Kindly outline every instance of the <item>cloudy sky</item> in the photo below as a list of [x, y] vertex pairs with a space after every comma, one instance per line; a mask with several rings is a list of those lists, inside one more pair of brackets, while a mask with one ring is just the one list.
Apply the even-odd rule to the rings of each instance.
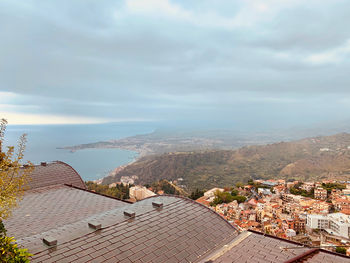
[[195, 120], [199, 121], [224, 120], [237, 124], [276, 125], [294, 125], [350, 118], [350, 1], [326, 0], [182, 0], [120, 0], [116, 1], [100, 0], [28, 0], [24, 1], [0, 0], [0, 117], [6, 117], [10, 124], [23, 123], [87, 123], [136, 120]]

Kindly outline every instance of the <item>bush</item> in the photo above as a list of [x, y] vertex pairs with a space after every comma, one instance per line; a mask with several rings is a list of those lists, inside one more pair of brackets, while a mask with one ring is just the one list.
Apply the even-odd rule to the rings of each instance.
[[[232, 193], [228, 192], [223, 192], [217, 191], [216, 193], [215, 191], [215, 196], [214, 200], [210, 203], [211, 206], [215, 206], [219, 204], [225, 203], [229, 203], [235, 200], [237, 200], [238, 203], [241, 203], [246, 201], [246, 197], [245, 196], [235, 195], [233, 196]], [[236, 194], [235, 191], [233, 194]]]
[[346, 256], [346, 248], [344, 247], [336, 247], [336, 252], [341, 254], [345, 254]]
[[30, 262], [29, 258], [33, 255], [26, 250], [28, 249], [20, 249], [15, 242], [15, 239], [12, 237], [7, 237], [6, 235], [6, 231], [1, 221], [0, 223], [0, 262], [13, 263], [25, 263]]
[[199, 190], [198, 188], [193, 192], [191, 193], [190, 198], [194, 200], [196, 200], [204, 195], [204, 191], [203, 190]]

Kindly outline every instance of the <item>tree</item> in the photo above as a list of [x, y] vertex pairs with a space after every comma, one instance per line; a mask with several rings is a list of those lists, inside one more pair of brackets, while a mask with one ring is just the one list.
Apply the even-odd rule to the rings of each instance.
[[4, 138], [7, 122], [4, 118], [0, 122], [0, 221], [4, 220], [10, 215], [13, 208], [17, 205], [17, 201], [21, 198], [24, 190], [29, 180], [29, 176], [33, 169], [33, 165], [28, 161], [26, 167], [22, 167], [21, 162], [23, 160], [26, 141], [26, 134], [23, 134], [20, 138], [18, 144], [18, 151], [16, 155], [14, 146], [10, 146], [6, 147], [7, 151], [4, 150]]
[[336, 252], [341, 254], [345, 254], [346, 256], [346, 248], [344, 247], [336, 247]]
[[190, 198], [194, 200], [196, 200], [204, 195], [204, 191], [203, 190], [199, 190], [197, 187], [196, 190], [191, 193]]
[[24, 263], [29, 262], [29, 257], [32, 255], [25, 249], [19, 249], [13, 237], [6, 236], [6, 230], [2, 222], [5, 219], [10, 216], [12, 210], [17, 204], [17, 202], [22, 196], [29, 179], [29, 176], [33, 169], [33, 165], [28, 161], [26, 167], [22, 167], [21, 162], [23, 160], [26, 140], [26, 135], [24, 134], [20, 137], [18, 145], [18, 152], [15, 154], [14, 146], [8, 146], [6, 152], [4, 149], [4, 138], [7, 122], [5, 119], [1, 119], [0, 122], [0, 262], [15, 262]]
[[233, 196], [237, 196], [239, 192], [237, 189], [233, 189], [231, 192], [232, 197]]
[[238, 182], [235, 184], [237, 188], [241, 188], [245, 185], [241, 182]]

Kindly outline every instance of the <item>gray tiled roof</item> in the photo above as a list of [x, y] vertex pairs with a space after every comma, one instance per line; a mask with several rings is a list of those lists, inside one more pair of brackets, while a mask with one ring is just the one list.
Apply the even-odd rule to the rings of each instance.
[[34, 189], [44, 187], [61, 184], [67, 184], [86, 189], [85, 184], [78, 173], [69, 165], [63, 162], [59, 161], [54, 161], [56, 162], [47, 163], [46, 166], [40, 165], [36, 165], [33, 172], [31, 173], [30, 178], [31, 178], [28, 185], [30, 189]]
[[[249, 231], [240, 234], [237, 238], [227, 245], [228, 249], [227, 250], [223, 249], [210, 257], [207, 260], [211, 259], [213, 263], [232, 263], [237, 262], [241, 263], [248, 262], [246, 263], [265, 262], [276, 263], [285, 262], [290, 259], [293, 262], [318, 262], [322, 263], [343, 262], [350, 262], [350, 258], [318, 250], [316, 254], [314, 253], [304, 257], [299, 261], [292, 260], [302, 255], [306, 252], [310, 251], [310, 248], [304, 247], [300, 244], [268, 235], [262, 235], [264, 234]], [[289, 249], [282, 249], [284, 248], [291, 248]]]
[[[157, 197], [149, 198], [131, 205], [110, 210], [90, 218], [89, 220], [94, 220], [102, 223], [102, 230], [94, 231], [87, 228], [87, 220], [66, 225], [58, 231], [51, 231], [49, 236], [58, 236], [58, 245], [55, 250], [49, 249], [39, 240], [44, 236], [37, 236], [39, 242], [35, 249], [35, 253], [32, 262], [86, 262], [90, 260], [94, 262], [193, 262], [210, 251], [230, 241], [239, 234], [236, 229], [221, 217], [209, 209], [188, 199], [168, 196], [159, 196]], [[136, 217], [132, 219], [126, 218], [122, 212], [126, 209], [136, 212]], [[151, 205], [154, 200], [164, 202], [163, 208], [156, 208]], [[77, 227], [83, 229], [74, 232]]]
[[316, 254], [311, 257], [304, 260], [303, 262], [318, 263], [348, 263], [350, 262], [350, 258], [342, 257], [341, 257], [337, 255], [327, 253], [323, 251], [320, 251], [320, 252]]
[[4, 221], [8, 234], [14, 236], [19, 240], [33, 236], [58, 227], [64, 226], [106, 211], [127, 205], [127, 203], [111, 198], [106, 197], [86, 191], [63, 185], [58, 185], [26, 191], [23, 198], [19, 203], [19, 205], [10, 218]]
[[278, 263], [283, 262], [307, 251], [309, 248], [294, 249], [282, 250], [281, 247], [296, 247], [297, 245], [288, 242], [262, 235], [250, 232], [247, 232], [247, 236], [240, 242], [236, 244], [229, 250], [224, 254], [218, 258], [214, 261], [215, 263], [242, 262], [271, 262]]

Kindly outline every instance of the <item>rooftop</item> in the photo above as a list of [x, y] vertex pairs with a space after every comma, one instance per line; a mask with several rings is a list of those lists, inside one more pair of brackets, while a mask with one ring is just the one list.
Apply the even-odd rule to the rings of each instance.
[[10, 235], [14, 236], [18, 239], [26, 238], [49, 230], [55, 228], [67, 225], [103, 212], [123, 206], [129, 203], [96, 194], [91, 192], [64, 185], [55, 185], [26, 191], [23, 198], [19, 203], [18, 208], [14, 210], [12, 217], [5, 221], [6, 228]]
[[255, 231], [249, 230], [250, 231], [243, 232], [230, 243], [221, 249], [216, 251], [204, 260], [200, 261], [203, 262], [224, 263], [229, 262], [255, 262], [268, 262], [272, 263], [289, 262], [325, 262], [329, 263], [342, 262], [350, 262], [350, 258], [348, 257], [333, 253], [320, 249], [312, 249], [305, 247], [298, 243], [291, 241], [260, 233]]
[[[193, 262], [212, 250], [229, 242], [238, 235], [238, 231], [220, 216], [204, 206], [185, 198], [166, 196], [157, 196], [129, 205], [110, 210], [88, 219], [66, 225], [35, 236], [38, 241], [31, 251], [35, 253], [32, 262], [49, 262], [63, 259], [68, 262], [85, 262], [93, 259], [97, 262], [124, 262], [163, 262]], [[53, 251], [44, 245], [40, 239], [46, 236], [57, 238], [58, 244]], [[102, 229], [97, 231], [88, 228], [89, 219], [102, 224]], [[136, 214], [135, 218], [128, 218], [123, 213], [126, 209], [132, 211]], [[157, 208], [151, 204], [156, 201], [164, 204], [162, 208]], [[32, 237], [27, 246], [34, 241]]]
[[43, 162], [39, 165], [35, 165], [33, 171], [30, 176], [30, 180], [28, 185], [30, 189], [34, 189], [48, 186], [57, 185], [68, 184], [85, 189], [86, 189], [85, 184], [78, 173], [71, 166], [66, 163], [58, 161], [47, 163]]

